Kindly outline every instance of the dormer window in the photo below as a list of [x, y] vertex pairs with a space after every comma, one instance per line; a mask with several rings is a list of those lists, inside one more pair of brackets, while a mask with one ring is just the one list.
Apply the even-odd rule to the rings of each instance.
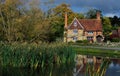
[[76, 27], [77, 26], [77, 22], [74, 22], [74, 26]]

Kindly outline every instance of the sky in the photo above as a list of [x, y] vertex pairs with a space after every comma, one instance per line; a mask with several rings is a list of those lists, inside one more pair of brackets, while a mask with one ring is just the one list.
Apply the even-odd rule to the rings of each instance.
[[[47, 6], [54, 7], [60, 5], [62, 3], [70, 4], [71, 7], [70, 7], [74, 12], [83, 13], [87, 12], [89, 9], [94, 9], [94, 8], [102, 11], [102, 14], [105, 16], [111, 17], [115, 16], [115, 15], [120, 17], [120, 0], [51, 0], [49, 1], [53, 1], [54, 2], [50, 4], [50, 2], [48, 5], [44, 5], [44, 3], [42, 6], [44, 10], [48, 9], [49, 7]], [[48, 2], [49, 0], [41, 0], [41, 2]]]

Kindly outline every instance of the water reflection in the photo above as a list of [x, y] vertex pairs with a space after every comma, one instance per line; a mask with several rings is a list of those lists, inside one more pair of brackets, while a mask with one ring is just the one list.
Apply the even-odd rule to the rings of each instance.
[[81, 55], [77, 55], [75, 58], [75, 60], [76, 64], [74, 69], [73, 76], [120, 76], [120, 59], [108, 58], [107, 56], [106, 58], [100, 57], [91, 56]]
[[107, 69], [105, 76], [120, 76], [120, 59], [111, 59], [111, 63]]
[[99, 57], [91, 56], [81, 55], [77, 55], [75, 58], [75, 63], [71, 64], [67, 63], [62, 65], [54, 65], [47, 67], [49, 66], [47, 66], [43, 68], [34, 69], [26, 68], [14, 68], [10, 67], [4, 68], [0, 68], [0, 76], [91, 76], [89, 75], [94, 76], [120, 76], [120, 59], [108, 58]]

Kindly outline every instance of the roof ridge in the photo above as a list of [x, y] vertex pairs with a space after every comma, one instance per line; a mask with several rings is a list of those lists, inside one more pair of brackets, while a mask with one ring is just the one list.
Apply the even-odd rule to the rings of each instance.
[[77, 19], [80, 20], [96, 20], [100, 21], [101, 20], [95, 19]]

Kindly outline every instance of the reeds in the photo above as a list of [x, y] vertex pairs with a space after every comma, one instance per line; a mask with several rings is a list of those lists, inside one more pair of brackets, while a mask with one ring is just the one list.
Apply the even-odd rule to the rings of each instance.
[[51, 66], [52, 67], [55, 63], [56, 65], [67, 64], [65, 63], [69, 64], [74, 63], [74, 57], [75, 53], [72, 48], [72, 47], [67, 45], [63, 43], [56, 42], [57, 43], [41, 43], [37, 44], [35, 43], [27, 44], [29, 43], [25, 43], [19, 44], [21, 43], [7, 44], [0, 44], [0, 65], [4, 67], [8, 66], [13, 67], [25, 67], [37, 69], [38, 68], [42, 68], [43, 72], [44, 71], [44, 67], [49, 66]]
[[86, 71], [86, 75], [84, 76], [104, 76], [108, 67], [110, 63], [110, 59], [103, 59], [102, 63], [98, 64], [95, 64], [87, 63]]

